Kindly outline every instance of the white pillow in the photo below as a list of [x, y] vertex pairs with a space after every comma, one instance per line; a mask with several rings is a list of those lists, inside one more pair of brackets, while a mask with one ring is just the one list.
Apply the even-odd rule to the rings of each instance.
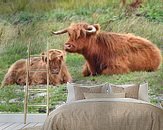
[[141, 100], [148, 102], [149, 102], [148, 88], [148, 83], [142, 83], [144, 84], [140, 84], [139, 86], [138, 99]]
[[107, 83], [102, 84], [98, 85], [94, 85], [90, 86], [87, 85], [87, 86], [81, 84], [71, 83], [67, 82], [67, 91], [68, 89], [67, 101], [66, 102], [68, 103], [76, 100], [75, 94], [76, 96], [74, 87], [78, 87], [91, 88], [93, 89], [94, 87], [96, 90], [97, 87], [101, 87], [101, 93], [107, 92], [106, 91], [107, 88], [108, 90]]
[[140, 84], [126, 84], [122, 85], [108, 84], [112, 87], [110, 87], [111, 89], [110, 93], [125, 93], [125, 97], [127, 98], [131, 98], [138, 99], [139, 85]]
[[[137, 99], [142, 100], [148, 102], [149, 102], [148, 87], [148, 83], [146, 82], [147, 83], [143, 83], [138, 85], [138, 90], [139, 88], [137, 95]], [[112, 86], [123, 88], [125, 89], [126, 88], [131, 87], [137, 85], [135, 84], [128, 84], [120, 85], [108, 84], [111, 86], [110, 89], [110, 93], [112, 93], [113, 89], [112, 91]]]

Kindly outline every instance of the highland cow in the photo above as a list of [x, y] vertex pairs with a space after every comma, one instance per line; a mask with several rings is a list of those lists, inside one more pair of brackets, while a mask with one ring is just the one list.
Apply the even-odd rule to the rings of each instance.
[[[70, 73], [69, 73], [64, 60], [65, 54], [63, 51], [55, 49], [52, 49], [48, 51], [49, 55], [49, 84], [53, 85], [65, 83], [70, 82], [72, 79]], [[46, 70], [47, 64], [47, 52], [41, 53], [42, 57], [35, 57], [31, 58], [30, 65], [30, 70], [31, 70], [29, 74], [29, 83], [30, 85], [45, 84], [47, 83], [47, 74]], [[9, 69], [7, 73], [4, 78], [3, 83], [2, 81], [2, 86], [13, 84], [24, 85], [26, 84], [26, 61], [28, 60], [24, 59], [23, 59], [16, 61]], [[35, 71], [32, 71], [33, 70]]]
[[92, 25], [85, 23], [78, 23], [76, 24], [72, 24], [67, 28], [63, 30], [55, 32], [51, 32], [56, 35], [66, 33], [70, 34], [69, 35], [69, 40], [65, 43], [64, 48], [67, 52], [76, 53], [82, 54], [86, 60], [86, 63], [83, 70], [83, 75], [85, 76], [101, 74], [121, 74], [136, 71], [154, 71], [158, 69], [160, 65], [161, 61], [161, 54], [159, 49], [151, 42], [145, 39], [138, 36], [134, 36], [133, 34], [124, 34], [109, 32], [101, 32], [100, 30], [100, 26], [97, 24]]

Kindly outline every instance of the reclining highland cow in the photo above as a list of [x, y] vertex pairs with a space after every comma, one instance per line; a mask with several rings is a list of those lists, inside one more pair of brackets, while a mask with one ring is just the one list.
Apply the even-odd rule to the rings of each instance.
[[[49, 84], [53, 85], [65, 83], [72, 80], [71, 77], [70, 73], [69, 73], [65, 63], [64, 60], [65, 54], [63, 51], [55, 49], [52, 49], [48, 51], [49, 55]], [[37, 71], [31, 71], [29, 74], [29, 83], [30, 85], [45, 84], [47, 83], [47, 74], [46, 69], [47, 65], [47, 52], [44, 52], [40, 58], [38, 57], [31, 58], [30, 67], [31, 70], [39, 70]], [[16, 61], [9, 69], [7, 73], [4, 78], [3, 83], [2, 81], [2, 86], [13, 84], [24, 85], [26, 84], [26, 59], [23, 59]], [[38, 71], [40, 70], [44, 70], [46, 71]]]
[[83, 75], [85, 76], [101, 74], [120, 74], [127, 73], [133, 71], [154, 71], [158, 69], [160, 65], [161, 61], [161, 54], [159, 49], [151, 42], [143, 38], [129, 34], [124, 34], [108, 32], [100, 32], [100, 26], [97, 24], [92, 25], [85, 23], [79, 23], [75, 24], [72, 24], [67, 28], [63, 30], [55, 32], [51, 32], [56, 35], [66, 33], [70, 34], [69, 35], [69, 40], [65, 43], [64, 47], [67, 52], [76, 53], [82, 54], [85, 58], [86, 59], [86, 63], [83, 70]]

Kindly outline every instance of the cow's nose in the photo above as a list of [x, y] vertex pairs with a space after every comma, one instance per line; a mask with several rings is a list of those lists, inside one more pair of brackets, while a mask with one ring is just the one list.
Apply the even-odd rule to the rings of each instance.
[[57, 69], [53, 69], [53, 73], [56, 74], [60, 73], [59, 72], [59, 68], [55, 68]]

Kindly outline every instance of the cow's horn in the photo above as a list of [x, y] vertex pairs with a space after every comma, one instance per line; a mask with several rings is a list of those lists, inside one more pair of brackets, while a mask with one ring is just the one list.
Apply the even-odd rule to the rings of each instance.
[[88, 28], [86, 30], [87, 33], [95, 33], [96, 32], [96, 28], [92, 25], [88, 26]]
[[65, 30], [61, 30], [56, 32], [52, 31], [52, 34], [57, 35], [62, 34], [67, 32], [67, 29], [63, 29]]

